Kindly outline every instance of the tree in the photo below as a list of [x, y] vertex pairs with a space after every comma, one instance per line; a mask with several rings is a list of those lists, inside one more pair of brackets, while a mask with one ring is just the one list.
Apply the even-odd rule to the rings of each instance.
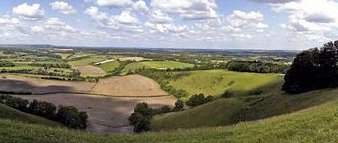
[[135, 113], [139, 113], [145, 116], [151, 116], [153, 114], [153, 110], [150, 108], [149, 107], [147, 103], [143, 102], [141, 103], [139, 103], [135, 106], [134, 111]]
[[284, 77], [285, 81], [283, 85], [283, 89], [286, 93], [295, 94], [318, 89], [330, 87], [334, 87], [338, 86], [338, 41], [334, 41], [336, 42], [331, 42], [327, 43], [320, 49], [316, 48], [304, 51], [296, 56], [293, 63], [288, 71]]
[[133, 131], [137, 133], [145, 132], [150, 130], [150, 123], [151, 117], [149, 116], [145, 116], [141, 114], [136, 112], [137, 113], [133, 112], [135, 113], [132, 113], [128, 120], [129, 120], [131, 126], [132, 124], [134, 127]]
[[86, 124], [88, 116], [87, 116], [86, 112], [79, 112], [75, 107], [71, 106], [60, 106], [56, 116], [57, 120], [65, 124], [66, 126], [77, 129], [84, 129], [86, 128]]
[[175, 103], [174, 111], [182, 111], [184, 107], [184, 102], [181, 100], [177, 100]]
[[189, 99], [186, 103], [187, 105], [193, 107], [204, 104], [213, 100], [213, 97], [211, 96], [205, 97], [205, 95], [203, 94], [198, 94], [194, 95], [191, 97]]

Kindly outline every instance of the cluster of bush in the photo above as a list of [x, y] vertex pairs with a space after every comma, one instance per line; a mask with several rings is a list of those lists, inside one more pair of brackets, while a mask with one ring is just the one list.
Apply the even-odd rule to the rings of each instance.
[[15, 64], [11, 62], [4, 60], [0, 60], [0, 67], [15, 67]]
[[88, 116], [87, 116], [86, 112], [79, 112], [75, 107], [69, 106], [61, 106], [61, 105], [57, 108], [54, 104], [46, 102], [42, 102], [35, 100], [34, 99], [31, 103], [27, 100], [20, 98], [14, 97], [7, 95], [1, 95], [0, 98], [0, 103], [4, 104], [20, 111], [32, 114], [46, 118], [50, 120], [56, 121], [61, 123], [68, 127], [76, 129], [85, 129]]
[[304, 51], [296, 56], [291, 67], [287, 72], [284, 78], [285, 81], [282, 89], [288, 93], [295, 94], [318, 89], [333, 87], [338, 87], [338, 41], [334, 41], [336, 42], [331, 42], [327, 43], [321, 48], [316, 48]]
[[186, 105], [191, 106], [189, 107], [194, 107], [210, 102], [214, 100], [214, 97], [212, 96], [206, 96], [203, 94], [198, 94], [194, 95], [191, 97], [186, 101]]
[[286, 73], [286, 72], [289, 67], [289, 65], [282, 64], [270, 63], [258, 61], [232, 61], [227, 64], [227, 69], [232, 71], [245, 72], [265, 73]]
[[55, 68], [71, 68], [71, 66], [67, 63], [32, 63], [28, 65], [33, 66], [40, 67]]
[[151, 108], [147, 103], [140, 103], [135, 106], [134, 111], [129, 118], [129, 123], [134, 127], [133, 131], [136, 133], [138, 133], [145, 132], [150, 130], [150, 125], [152, 117], [157, 114], [161, 114], [171, 112], [178, 111], [182, 111], [184, 107], [184, 105], [183, 101], [179, 100], [178, 99], [173, 109], [168, 106], [163, 106], [162, 108], [156, 109]]

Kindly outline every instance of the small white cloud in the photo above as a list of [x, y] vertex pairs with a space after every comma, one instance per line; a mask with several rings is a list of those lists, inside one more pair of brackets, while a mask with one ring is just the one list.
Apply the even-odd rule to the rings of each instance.
[[151, 12], [149, 17], [150, 21], [150, 22], [155, 23], [169, 23], [174, 21], [168, 14], [164, 13], [160, 10], [155, 10]]
[[67, 14], [66, 15], [75, 13], [76, 11], [73, 7], [66, 2], [60, 1], [56, 1], [54, 2], [53, 2], [49, 4], [53, 10], [57, 10], [63, 14]]
[[218, 15], [216, 11], [217, 5], [215, 1], [213, 0], [153, 0], [151, 4], [151, 5], [154, 9], [158, 9], [164, 12], [173, 13], [178, 13], [183, 19], [190, 20], [194, 20], [213, 19], [218, 18]]
[[131, 6], [133, 3], [133, 1], [131, 0], [97, 0], [97, 4], [98, 6], [113, 7], [118, 8]]
[[12, 12], [17, 15], [21, 16], [25, 18], [32, 19], [38, 19], [43, 17], [44, 15], [44, 10], [40, 9], [40, 4], [34, 4], [30, 5], [26, 3], [24, 3], [22, 4], [17, 6], [12, 9]]
[[115, 16], [115, 20], [120, 23], [123, 24], [138, 24], [140, 22], [138, 18], [129, 11], [127, 10], [123, 11], [122, 11], [120, 15]]
[[147, 13], [149, 10], [148, 6], [146, 4], [143, 0], [139, 0], [137, 1], [132, 5], [134, 6], [132, 6], [135, 11], [143, 13]]

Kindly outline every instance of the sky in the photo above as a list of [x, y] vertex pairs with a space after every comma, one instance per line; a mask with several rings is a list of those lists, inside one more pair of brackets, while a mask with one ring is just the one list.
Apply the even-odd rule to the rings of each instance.
[[338, 0], [333, 0], [8, 0], [0, 2], [0, 44], [50, 44], [64, 46], [109, 47], [189, 48], [216, 49], [254, 49], [277, 50], [301, 50], [320, 46], [326, 42], [335, 40], [338, 35]]

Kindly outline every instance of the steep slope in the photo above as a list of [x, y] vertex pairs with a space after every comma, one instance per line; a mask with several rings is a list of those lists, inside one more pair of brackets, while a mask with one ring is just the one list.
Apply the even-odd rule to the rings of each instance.
[[217, 100], [182, 112], [175, 112], [162, 115], [155, 116], [152, 120], [152, 129], [156, 131], [163, 130], [170, 130], [182, 128], [192, 128], [212, 126], [220, 126], [232, 124], [237, 123], [241, 121], [249, 121], [261, 119], [293, 112], [303, 109], [326, 103], [330, 101], [334, 101], [338, 99], [338, 89], [326, 89], [324, 90], [315, 91], [296, 95], [282, 95], [278, 94], [266, 96], [254, 96], [243, 98], [234, 98]]
[[61, 128], [62, 125], [56, 122], [45, 119], [37, 116], [25, 113], [7, 106], [2, 104], [0, 104], [0, 119], [7, 119], [11, 120], [20, 121], [25, 123], [38, 124], [55, 127], [58, 126], [60, 126]]
[[200, 142], [212, 143], [223, 142], [338, 142], [338, 130], [337, 126], [338, 122], [338, 101], [334, 101], [322, 105], [299, 111], [294, 113], [257, 121], [242, 123], [232, 126], [194, 129], [192, 130], [181, 130], [173, 132], [169, 132], [149, 133], [138, 135], [98, 136], [92, 135], [82, 132], [77, 132], [59, 128], [46, 128], [45, 126], [24, 124], [7, 120], [0, 120], [0, 138], [4, 143], [8, 142], [28, 143], [32, 142], [36, 143], [49, 142], [60, 143], [64, 142], [75, 143], [108, 143], [117, 142], [121, 143], [138, 142], [175, 142], [179, 143]]

